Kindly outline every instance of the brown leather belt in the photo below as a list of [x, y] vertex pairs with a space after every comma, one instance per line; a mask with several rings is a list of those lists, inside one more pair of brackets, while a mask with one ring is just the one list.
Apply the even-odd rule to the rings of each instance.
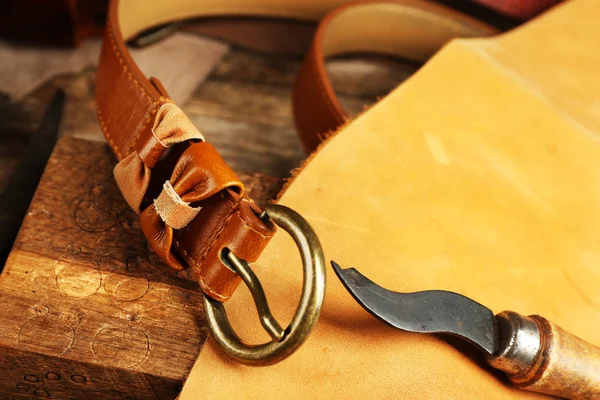
[[[317, 20], [344, 0], [313, 1], [241, 0], [212, 1], [176, 0], [166, 1], [132, 0], [122, 1], [112, 0], [110, 6], [96, 85], [97, 111], [101, 127], [111, 148], [119, 161], [114, 170], [116, 181], [127, 202], [140, 216], [141, 227], [153, 250], [173, 269], [189, 271], [209, 298], [222, 302], [230, 298], [240, 281], [240, 276], [222, 261], [224, 249], [250, 263], [255, 262], [277, 229], [272, 221], [260, 217], [261, 211], [244, 193], [244, 186], [212, 145], [208, 143], [180, 109], [171, 101], [166, 90], [156, 78], [146, 78], [129, 55], [125, 42], [147, 28], [176, 20], [208, 16], [239, 15]], [[305, 148], [313, 151], [324, 137], [345, 122], [346, 117], [327, 77], [323, 57], [354, 52], [374, 52], [424, 62], [451, 38], [489, 35], [497, 32], [494, 28], [443, 6], [418, 0], [353, 2], [328, 14], [320, 26], [296, 81], [293, 100], [296, 123]]]

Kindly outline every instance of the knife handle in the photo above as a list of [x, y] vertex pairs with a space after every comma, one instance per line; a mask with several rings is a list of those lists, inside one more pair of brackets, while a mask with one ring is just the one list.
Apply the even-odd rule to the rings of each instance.
[[569, 333], [541, 316], [536, 315], [525, 317], [515, 312], [505, 311], [496, 316], [499, 325], [500, 341], [499, 352], [487, 360], [491, 365], [505, 372], [510, 380], [518, 387], [522, 389], [572, 399], [600, 399], [600, 348], [593, 345]]

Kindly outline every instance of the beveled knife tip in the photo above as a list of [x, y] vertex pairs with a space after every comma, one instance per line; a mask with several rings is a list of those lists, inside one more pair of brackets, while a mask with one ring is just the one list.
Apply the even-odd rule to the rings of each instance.
[[339, 264], [332, 260], [330, 262], [335, 271], [339, 273], [345, 274], [351, 271], [359, 272], [354, 268], [352, 267], [348, 268], [344, 268], [339, 265]]
[[340, 265], [335, 262], [336, 261], [331, 260], [330, 262], [333, 268], [337, 271], [342, 272], [343, 270]]
[[350, 272], [358, 272], [353, 268], [345, 268], [347, 269], [342, 268], [339, 264], [332, 260], [330, 262], [334, 270], [340, 279], [341, 278], [343, 281]]
[[331, 264], [336, 274], [340, 280], [351, 294], [354, 295], [356, 287], [364, 284], [370, 281], [354, 268], [343, 268], [338, 264], [335, 261], [331, 260]]

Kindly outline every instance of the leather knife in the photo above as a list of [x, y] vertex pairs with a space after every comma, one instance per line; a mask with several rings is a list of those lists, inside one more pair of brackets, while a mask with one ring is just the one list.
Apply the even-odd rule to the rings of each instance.
[[59, 89], [53, 96], [38, 128], [32, 135], [14, 174], [5, 188], [0, 195], [0, 272], [3, 267], [25, 216], [40, 179], [57, 140], [63, 110], [65, 102], [65, 92]]
[[489, 365], [504, 372], [513, 384], [522, 389], [572, 399], [600, 399], [600, 348], [593, 345], [571, 334], [539, 315], [525, 316], [512, 311], [504, 311], [496, 315], [488, 308], [469, 298], [454, 292], [439, 290], [404, 293], [394, 292], [381, 287], [364, 276], [354, 268], [343, 269], [332, 260], [333, 269], [347, 290], [364, 309], [380, 320], [396, 328], [409, 332], [450, 334], [465, 340], [473, 345], [483, 353]]

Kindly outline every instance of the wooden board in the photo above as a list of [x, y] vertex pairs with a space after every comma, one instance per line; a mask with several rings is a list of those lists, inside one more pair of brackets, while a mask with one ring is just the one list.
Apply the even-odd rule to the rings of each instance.
[[[114, 158], [105, 144], [66, 137], [57, 144], [0, 278], [0, 398], [52, 397], [58, 398], [175, 398], [207, 335], [203, 322], [202, 297], [197, 284], [179, 278], [150, 251], [140, 230], [137, 215], [131, 211], [121, 196], [112, 177]], [[243, 176], [251, 196], [263, 203], [277, 192], [280, 180], [255, 174]]]

